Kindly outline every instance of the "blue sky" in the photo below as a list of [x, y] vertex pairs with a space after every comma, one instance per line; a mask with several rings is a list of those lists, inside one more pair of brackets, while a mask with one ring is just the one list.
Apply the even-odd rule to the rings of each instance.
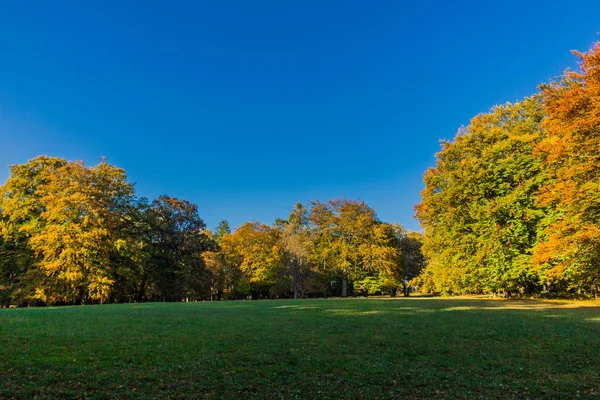
[[95, 164], [105, 155], [110, 163], [125, 168], [139, 195], [152, 198], [164, 193], [197, 203], [202, 217], [212, 229], [222, 219], [228, 219], [234, 227], [249, 219], [270, 223], [277, 217], [285, 217], [295, 202], [342, 197], [364, 200], [377, 210], [380, 219], [418, 230], [412, 207], [419, 202], [424, 170], [433, 165], [440, 139], [449, 139], [475, 115], [498, 103], [518, 100], [534, 92], [538, 84], [577, 64], [570, 49], [585, 50], [600, 37], [600, 1], [388, 1], [309, 1], [297, 2], [275, 1], [161, 1], [14, 1], [0, 1], [0, 183], [8, 177], [8, 166], [44, 154]]

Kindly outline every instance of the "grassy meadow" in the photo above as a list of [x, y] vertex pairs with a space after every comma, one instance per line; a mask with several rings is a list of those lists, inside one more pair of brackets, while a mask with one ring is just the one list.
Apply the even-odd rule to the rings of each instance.
[[0, 398], [32, 399], [59, 398], [96, 399], [209, 398], [313, 399], [436, 398], [566, 398], [600, 396], [600, 308], [590, 303], [483, 300], [476, 299], [399, 298], [395, 299], [345, 299], [246, 301], [199, 303], [160, 303], [8, 309], [0, 310]]

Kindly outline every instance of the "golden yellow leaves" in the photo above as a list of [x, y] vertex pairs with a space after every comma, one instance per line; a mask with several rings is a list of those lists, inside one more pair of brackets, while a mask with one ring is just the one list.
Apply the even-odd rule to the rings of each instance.
[[[33, 296], [38, 300], [47, 301], [52, 297], [48, 293], [60, 286], [59, 282], [69, 290], [64, 296], [78, 295], [82, 293], [92, 299], [103, 300], [107, 298], [113, 281], [108, 277], [110, 258], [118, 239], [117, 235], [127, 201], [134, 192], [123, 170], [105, 163], [89, 168], [82, 163], [47, 157], [38, 157], [25, 164], [11, 167], [11, 176], [2, 189], [2, 233], [8, 237], [24, 237], [37, 258], [35, 267], [58, 284], [52, 285], [45, 284], [44, 289], [38, 288]], [[61, 298], [61, 294], [52, 298]]]

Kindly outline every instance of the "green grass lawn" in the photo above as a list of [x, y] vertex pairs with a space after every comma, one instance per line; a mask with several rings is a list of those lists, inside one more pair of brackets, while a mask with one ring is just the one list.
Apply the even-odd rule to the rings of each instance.
[[247, 301], [200, 303], [168, 303], [57, 307], [0, 310], [0, 398], [32, 399], [37, 398], [264, 398], [269, 399], [400, 398], [564, 398], [600, 396], [600, 308], [563, 302], [505, 301], [458, 299], [412, 298], [408, 299], [382, 299]]

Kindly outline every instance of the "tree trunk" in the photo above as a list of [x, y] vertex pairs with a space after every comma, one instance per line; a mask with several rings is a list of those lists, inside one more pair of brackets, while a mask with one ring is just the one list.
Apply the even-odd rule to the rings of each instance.
[[146, 287], [146, 278], [145, 274], [144, 274], [141, 281], [138, 293], [137, 300], [138, 303], [142, 302], [145, 297]]
[[298, 295], [298, 271], [299, 267], [297, 262], [293, 262], [293, 267], [292, 265], [293, 270], [292, 273], [293, 285], [294, 299], [297, 299]]
[[348, 288], [347, 287], [348, 279], [346, 274], [344, 273], [342, 277], [342, 297], [347, 297]]

